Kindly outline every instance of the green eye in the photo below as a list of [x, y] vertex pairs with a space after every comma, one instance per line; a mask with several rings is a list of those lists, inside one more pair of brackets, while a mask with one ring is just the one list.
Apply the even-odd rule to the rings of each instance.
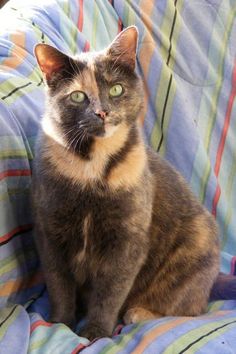
[[85, 100], [86, 96], [84, 92], [80, 91], [75, 91], [71, 93], [70, 96], [71, 101], [73, 101], [75, 103], [81, 103]]
[[109, 91], [110, 96], [113, 97], [117, 97], [121, 96], [121, 95], [123, 92], [123, 87], [119, 84], [115, 84], [117, 85], [112, 86]]

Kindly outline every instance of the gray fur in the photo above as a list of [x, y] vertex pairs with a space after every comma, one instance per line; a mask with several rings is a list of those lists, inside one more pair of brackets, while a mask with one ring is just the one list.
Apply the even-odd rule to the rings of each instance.
[[[80, 334], [91, 339], [101, 336], [110, 336], [119, 317], [130, 323], [149, 318], [170, 315], [194, 316], [205, 312], [211, 288], [219, 271], [219, 244], [217, 227], [213, 218], [194, 196], [181, 176], [165, 161], [150, 149], [144, 146], [138, 122], [138, 115], [142, 106], [142, 84], [133, 69], [133, 61], [126, 65], [110, 55], [111, 51], [93, 55], [94, 75], [98, 87], [100, 106], [114, 116], [113, 124], [119, 126], [124, 121], [128, 131], [127, 138], [119, 149], [111, 154], [107, 153], [107, 159], [101, 177], [87, 184], [84, 180], [71, 179], [65, 170], [58, 170], [57, 159], [53, 160], [54, 148], [66, 155], [68, 150], [74, 157], [68, 167], [77, 166], [79, 175], [80, 171], [78, 166], [91, 162], [98, 137], [102, 139], [105, 128], [100, 118], [95, 115], [91, 96], [85, 106], [73, 107], [64, 94], [64, 83], [69, 83], [75, 76], [75, 70], [83, 72], [91, 61], [90, 54], [77, 59], [66, 60], [66, 67], [62, 67], [59, 72], [47, 73], [48, 96], [47, 119], [54, 123], [56, 134], [63, 135], [74, 127], [64, 147], [43, 131], [39, 135], [33, 178], [33, 194], [35, 221], [36, 241], [43, 267], [51, 304], [51, 321], [64, 323], [72, 327], [78, 319], [75, 315], [79, 312], [86, 312], [87, 324]], [[126, 88], [125, 94], [118, 99], [112, 100], [106, 95], [110, 84], [107, 78], [111, 76], [114, 69], [115, 82], [121, 82]], [[81, 121], [86, 125], [86, 138], [81, 142], [81, 136], [71, 145], [71, 139]], [[132, 163], [134, 150], [140, 151], [140, 160], [137, 154], [137, 168], [143, 164], [140, 176], [136, 178], [135, 165], [131, 171], [127, 166]], [[120, 171], [123, 179], [117, 182], [116, 171]], [[118, 40], [123, 45], [121, 36]]]

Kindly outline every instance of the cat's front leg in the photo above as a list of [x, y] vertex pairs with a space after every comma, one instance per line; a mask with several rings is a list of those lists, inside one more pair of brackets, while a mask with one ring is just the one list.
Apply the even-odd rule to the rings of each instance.
[[49, 295], [50, 306], [51, 308], [49, 321], [55, 323], [63, 323], [68, 326], [72, 328], [75, 324], [76, 319], [75, 318], [75, 306], [76, 294], [75, 283], [68, 274], [63, 274], [58, 271], [49, 270], [45, 272], [46, 278], [46, 282]]
[[57, 246], [50, 239], [50, 232], [42, 229], [41, 225], [37, 225], [36, 232], [36, 242], [44, 273], [45, 280], [49, 296], [50, 310], [49, 322], [63, 323], [70, 327], [73, 327], [75, 323], [76, 293], [76, 284], [68, 268], [68, 265], [63, 254]]
[[92, 291], [90, 295], [90, 299], [88, 306], [87, 323], [84, 328], [80, 331], [79, 335], [87, 338], [90, 340], [101, 337], [111, 336], [117, 321], [120, 310], [126, 299], [133, 285], [135, 279], [143, 263], [145, 256], [145, 248], [140, 244], [136, 243], [136, 245], [127, 245], [127, 249], [123, 252], [120, 250], [116, 250], [116, 254], [111, 252], [102, 266], [100, 265], [99, 269], [94, 276], [92, 283]]

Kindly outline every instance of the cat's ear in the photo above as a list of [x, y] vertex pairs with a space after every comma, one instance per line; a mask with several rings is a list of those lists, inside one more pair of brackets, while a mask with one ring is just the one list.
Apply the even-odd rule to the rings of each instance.
[[131, 67], [132, 71], [133, 70], [135, 69], [136, 55], [137, 46], [138, 38], [138, 31], [136, 26], [131, 26], [129, 27], [128, 27], [124, 30], [115, 38], [111, 44], [107, 49], [107, 54], [113, 58], [118, 62], [121, 62]]
[[50, 45], [44, 44], [37, 44], [34, 49], [34, 52], [39, 66], [44, 75], [46, 82], [49, 83], [55, 73], [57, 73], [62, 69], [69, 65], [69, 57]]

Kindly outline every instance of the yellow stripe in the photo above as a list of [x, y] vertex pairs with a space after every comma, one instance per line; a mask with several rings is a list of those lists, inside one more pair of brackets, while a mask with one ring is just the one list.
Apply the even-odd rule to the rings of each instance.
[[[17, 318], [21, 311], [21, 307], [19, 306], [17, 306], [11, 316], [1, 325], [0, 330], [0, 340], [3, 338], [6, 333], [6, 332], [9, 327], [15, 320]], [[0, 311], [0, 315], [1, 321], [3, 321], [5, 317], [6, 319], [7, 317], [13, 310], [12, 306], [11, 308], [7, 307], [9, 308], [5, 308]]]
[[144, 351], [152, 341], [157, 339], [157, 337], [158, 337], [170, 330], [174, 329], [177, 326], [189, 321], [190, 318], [188, 317], [181, 317], [183, 318], [178, 318], [167, 323], [161, 325], [148, 332], [145, 334], [144, 335], [141, 341], [137, 346], [133, 352], [133, 354], [137, 354], [145, 352]]
[[[170, 76], [172, 73], [171, 67], [173, 67], [175, 62], [176, 48], [181, 28], [182, 22], [179, 14], [182, 8], [183, 4], [183, 0], [179, 0], [176, 7], [177, 11], [177, 15], [173, 32], [171, 43], [172, 45], [170, 61], [169, 63], [170, 67], [168, 67], [166, 63], [169, 55], [170, 39], [169, 41], [170, 36], [175, 13], [174, 1], [172, 2], [168, 1], [162, 25], [159, 31], [163, 34], [162, 41], [162, 45], [160, 49], [160, 52], [163, 59], [163, 68], [161, 72], [160, 78], [155, 101], [155, 109], [157, 113], [159, 120], [155, 122], [155, 123], [151, 137], [151, 144], [156, 151], [158, 145], [161, 138], [161, 120], [163, 113]], [[176, 89], [176, 83], [173, 75], [172, 80], [172, 85], [169, 94], [168, 101], [166, 109], [163, 129], [164, 137], [160, 152], [163, 156], [165, 152], [165, 132], [167, 131], [172, 111], [172, 107], [175, 95]]]
[[0, 287], [0, 294], [2, 297], [6, 297], [16, 292], [24, 290], [24, 289], [32, 287], [39, 284], [43, 281], [42, 273], [39, 271], [37, 272], [32, 274], [28, 274], [27, 276], [23, 278], [19, 278], [15, 280], [10, 280], [2, 285]]
[[14, 255], [7, 257], [3, 260], [0, 263], [0, 276], [2, 276], [7, 273], [15, 269], [18, 269], [29, 260], [32, 259], [36, 258], [36, 253], [32, 248], [32, 244], [30, 248], [28, 248], [24, 247], [24, 251], [22, 250], [18, 251], [17, 249], [14, 253]]
[[200, 327], [189, 331], [184, 335], [183, 334], [180, 338], [173, 342], [171, 344], [163, 353], [164, 354], [173, 354], [173, 350], [177, 353], [184, 349], [187, 346], [196, 340], [204, 334], [205, 334], [215, 329], [221, 325], [227, 324], [227, 323], [232, 321], [236, 318], [226, 318], [228, 319], [224, 319], [212, 322], [209, 322], [203, 325], [201, 323]]
[[[224, 333], [229, 330], [235, 327], [235, 334], [236, 332], [236, 323], [231, 323], [233, 324], [229, 324], [225, 327], [217, 329], [217, 331], [212, 333], [208, 335], [204, 338], [203, 338], [198, 342], [192, 346], [190, 350], [195, 353], [197, 350], [201, 348], [210, 341], [211, 341], [215, 338], [216, 338]], [[227, 321], [231, 322], [230, 319]], [[186, 352], [187, 354], [187, 351]]]
[[23, 157], [28, 159], [32, 159], [33, 158], [32, 154], [31, 156], [28, 156], [28, 152], [27, 154], [26, 150], [12, 149], [10, 150], [1, 150], [0, 153], [0, 158], [4, 158], [2, 159], [9, 158], [14, 158], [18, 157], [22, 158]]
[[[30, 193], [30, 189], [28, 188], [14, 188], [16, 189], [11, 188], [13, 189], [8, 189], [8, 191], [4, 193], [0, 194], [0, 202], [4, 201], [9, 200], [9, 196], [18, 196], [23, 195], [21, 196], [28, 195]], [[28, 176], [26, 177], [30, 179], [30, 176]]]

